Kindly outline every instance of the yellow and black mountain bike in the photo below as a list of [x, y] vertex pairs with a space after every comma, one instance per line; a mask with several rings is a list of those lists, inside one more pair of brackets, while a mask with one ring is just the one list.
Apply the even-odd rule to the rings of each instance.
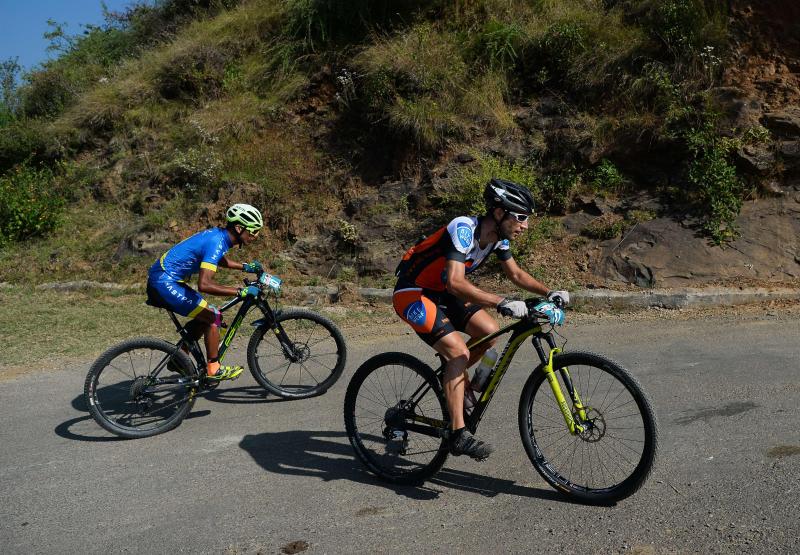
[[[557, 347], [553, 332], [543, 329], [545, 317], [532, 308], [542, 299], [528, 299], [529, 315], [492, 334], [469, 343], [471, 349], [506, 333], [512, 334], [487, 380], [487, 385], [473, 409], [465, 414], [466, 427], [474, 433], [519, 347], [530, 338], [539, 360], [524, 385], [519, 403], [518, 420], [523, 445], [534, 467], [550, 485], [573, 498], [590, 503], [612, 503], [632, 495], [643, 485], [653, 468], [658, 442], [658, 425], [650, 401], [635, 378], [618, 364], [602, 356], [587, 352], [565, 352]], [[436, 371], [420, 360], [406, 353], [390, 352], [371, 357], [357, 370], [350, 382], [345, 396], [344, 417], [348, 437], [358, 456], [368, 469], [381, 478], [398, 484], [418, 484], [441, 469], [448, 455], [449, 417], [442, 386], [444, 364]]]
[[[121, 437], [140, 438], [155, 435], [175, 428], [188, 414], [197, 396], [218, 386], [219, 382], [206, 380], [206, 360], [199, 344], [166, 306], [156, 306], [166, 309], [180, 336], [177, 344], [153, 337], [142, 337], [130, 339], [108, 349], [92, 365], [85, 380], [84, 395], [91, 414], [103, 428]], [[257, 309], [263, 317], [250, 324], [255, 327], [247, 346], [247, 359], [250, 372], [260, 385], [277, 396], [288, 399], [300, 399], [324, 394], [340, 377], [346, 363], [346, 345], [341, 333], [334, 323], [320, 314], [304, 309], [273, 310], [268, 301], [267, 274], [261, 272], [255, 281], [245, 280], [244, 284], [258, 286], [258, 296], [234, 297], [219, 308], [223, 312], [240, 305], [220, 344], [219, 361], [223, 360], [232, 340], [249, 312]]]

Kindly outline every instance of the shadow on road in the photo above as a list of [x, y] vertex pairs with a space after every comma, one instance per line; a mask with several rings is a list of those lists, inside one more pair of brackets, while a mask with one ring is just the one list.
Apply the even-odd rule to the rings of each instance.
[[[104, 430], [98, 426], [90, 415], [86, 415], [68, 420], [58, 425], [54, 430], [57, 435], [66, 439], [81, 441], [92, 442], [121, 441], [125, 439], [111, 435], [89, 435], [80, 433], [80, 430], [73, 429], [73, 427], [90, 429], [91, 433], [106, 434]], [[86, 425], [80, 425], [86, 421]]]
[[271, 403], [287, 401], [288, 400], [273, 396], [270, 398], [270, 393], [260, 386], [241, 386], [243, 387], [227, 388], [223, 389], [219, 388], [203, 393], [202, 397], [215, 402], [237, 404]]
[[72, 399], [71, 406], [76, 410], [82, 412], [88, 412], [89, 410], [86, 404], [85, 398], [83, 394], [81, 394]]
[[347, 480], [390, 489], [398, 495], [420, 500], [435, 499], [443, 492], [443, 488], [457, 489], [490, 497], [505, 494], [565, 502], [571, 502], [554, 490], [535, 488], [518, 485], [513, 481], [489, 477], [483, 475], [444, 468], [421, 486], [398, 486], [381, 481], [366, 470], [354, 456], [351, 446], [341, 441], [346, 439], [345, 432], [321, 431], [300, 431], [265, 433], [245, 436], [240, 443], [240, 447], [249, 453], [262, 468], [272, 473], [316, 477], [325, 481], [338, 480]]
[[[234, 388], [216, 389], [202, 393], [202, 398], [207, 399], [213, 402], [239, 404], [268, 403], [281, 402], [286, 400], [277, 397], [269, 398], [270, 393], [259, 386], [245, 386]], [[90, 414], [68, 420], [58, 425], [54, 430], [57, 435], [66, 439], [91, 442], [112, 441], [123, 439], [112, 435], [102, 436], [92, 435], [96, 433], [107, 433], [94, 422]], [[71, 404], [72, 408], [83, 413], [89, 412], [86, 404], [84, 395], [81, 394], [72, 399]], [[186, 416], [186, 420], [207, 416], [212, 412], [208, 409], [200, 410], [194, 409]], [[76, 430], [76, 428], [87, 428], [88, 433], [84, 434]], [[82, 423], [86, 423], [85, 427]]]

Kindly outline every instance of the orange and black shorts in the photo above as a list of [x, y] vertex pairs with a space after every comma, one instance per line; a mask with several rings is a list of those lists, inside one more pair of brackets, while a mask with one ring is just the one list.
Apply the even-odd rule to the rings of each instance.
[[411, 326], [420, 338], [428, 344], [432, 346], [443, 337], [454, 331], [465, 331], [467, 323], [472, 316], [482, 308], [478, 305], [463, 301], [449, 293], [420, 288], [414, 285], [408, 285], [398, 282], [393, 294], [393, 306], [398, 315]]

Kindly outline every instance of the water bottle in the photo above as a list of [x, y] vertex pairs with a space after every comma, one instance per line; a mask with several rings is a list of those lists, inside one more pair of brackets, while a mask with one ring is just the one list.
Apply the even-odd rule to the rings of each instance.
[[475, 372], [470, 385], [471, 389], [477, 392], [482, 392], [486, 385], [486, 381], [498, 358], [498, 353], [493, 347], [485, 352]]
[[475, 393], [469, 384], [465, 389], [463, 408], [467, 414], [470, 414], [472, 410], [477, 403], [477, 399]]

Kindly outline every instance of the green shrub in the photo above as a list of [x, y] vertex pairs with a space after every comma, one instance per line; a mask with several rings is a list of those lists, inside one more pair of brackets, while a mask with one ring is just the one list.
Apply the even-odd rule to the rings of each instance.
[[620, 215], [608, 213], [601, 215], [589, 222], [585, 228], [581, 232], [584, 236], [600, 240], [604, 240], [611, 239], [620, 235], [625, 227], [625, 221]]
[[356, 57], [356, 73], [363, 76], [358, 81], [353, 97], [358, 99], [353, 108], [371, 122], [380, 121], [393, 131], [412, 139], [423, 149], [439, 148], [448, 138], [461, 138], [469, 135], [471, 128], [477, 125], [487, 130], [507, 130], [513, 128], [513, 120], [505, 101], [507, 82], [505, 74], [501, 71], [467, 63], [464, 47], [456, 33], [446, 31], [426, 22], [390, 39], [380, 40]]
[[27, 83], [20, 88], [21, 100], [21, 110], [24, 115], [31, 118], [44, 117], [53, 117], [61, 113], [64, 109], [75, 97], [77, 91], [73, 83], [63, 69], [48, 69], [31, 73], [27, 77]]
[[643, 23], [653, 37], [662, 44], [675, 58], [688, 59], [698, 56], [704, 46], [723, 47], [726, 35], [727, 4], [716, 0], [660, 0], [651, 3]]
[[645, 210], [635, 209], [628, 212], [625, 219], [628, 224], [636, 225], [637, 224], [642, 223], [653, 220], [657, 217], [657, 213], [650, 210]]
[[363, 91], [357, 90], [355, 94], [364, 99], [371, 120], [382, 121], [394, 131], [413, 140], [424, 149], [439, 147], [448, 136], [463, 136], [467, 127], [463, 106], [465, 94], [470, 88], [468, 67], [461, 55], [460, 46], [454, 35], [442, 32], [431, 24], [423, 23], [402, 34], [390, 39], [380, 40], [373, 46], [363, 51], [355, 60], [358, 69], [365, 74]]
[[223, 164], [221, 159], [214, 149], [202, 147], [191, 147], [184, 150], [176, 151], [172, 160], [162, 166], [161, 171], [168, 185], [193, 195], [202, 191], [206, 191], [217, 183], [221, 174]]
[[340, 47], [360, 42], [372, 30], [388, 31], [396, 25], [411, 21], [413, 12], [428, 3], [421, 0], [351, 0], [344, 2], [337, 0], [288, 0], [288, 14], [286, 27], [289, 31], [289, 36], [302, 40], [304, 50], [313, 51], [322, 48]]
[[53, 191], [52, 185], [54, 177], [53, 172], [45, 167], [37, 168], [21, 165], [0, 177], [0, 244], [9, 241], [18, 241], [46, 234], [57, 227], [63, 205], [63, 199]]
[[357, 228], [351, 223], [343, 219], [339, 218], [336, 220], [337, 226], [337, 235], [340, 242], [347, 246], [351, 247], [357, 245], [359, 240], [359, 234]]
[[474, 39], [475, 43], [473, 47], [476, 57], [484, 60], [490, 68], [505, 71], [514, 67], [518, 60], [520, 48], [526, 40], [525, 32], [518, 24], [507, 24], [491, 18], [476, 35]]
[[571, 203], [573, 195], [578, 186], [580, 178], [574, 167], [566, 170], [550, 173], [542, 178], [539, 183], [539, 192], [541, 211], [564, 213]]
[[10, 58], [0, 62], [0, 130], [17, 118], [20, 98], [17, 87], [17, 76], [22, 69], [16, 58]]
[[576, 22], [565, 21], [552, 24], [540, 41], [539, 47], [546, 58], [550, 67], [555, 70], [568, 67], [573, 57], [586, 49], [585, 30]]
[[623, 182], [623, 178], [614, 164], [607, 159], [603, 159], [599, 165], [590, 172], [590, 185], [595, 193], [617, 193], [622, 186]]
[[697, 194], [705, 215], [703, 227], [715, 244], [720, 245], [736, 237], [738, 233], [735, 221], [741, 210], [745, 188], [741, 179], [737, 176], [735, 168], [729, 159], [730, 153], [739, 146], [739, 141], [719, 136], [711, 126], [692, 132], [687, 137], [688, 145], [693, 157], [689, 167], [688, 180]]
[[205, 45], [194, 45], [197, 47], [180, 52], [162, 66], [156, 77], [159, 92], [164, 99], [190, 101], [196, 102], [209, 97], [217, 97], [222, 91], [228, 61], [225, 54], [218, 49]]
[[61, 192], [62, 196], [66, 201], [73, 202], [77, 201], [83, 198], [87, 195], [96, 195], [99, 189], [100, 184], [104, 178], [104, 172], [97, 166], [86, 163], [82, 163], [70, 160], [59, 163], [59, 172], [56, 178], [57, 189]]
[[4, 127], [0, 127], [0, 174], [27, 160], [34, 162], [42, 161], [47, 157], [48, 143], [47, 134], [41, 122], [36, 120], [14, 119]]

